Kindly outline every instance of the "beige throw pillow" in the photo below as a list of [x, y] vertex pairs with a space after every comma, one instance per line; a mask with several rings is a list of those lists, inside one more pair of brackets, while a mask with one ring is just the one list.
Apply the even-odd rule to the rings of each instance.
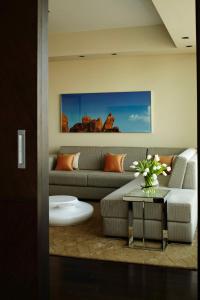
[[79, 163], [80, 152], [76, 153], [74, 155], [73, 165], [73, 169], [78, 170], [76, 169], [80, 169], [79, 168], [78, 162]]

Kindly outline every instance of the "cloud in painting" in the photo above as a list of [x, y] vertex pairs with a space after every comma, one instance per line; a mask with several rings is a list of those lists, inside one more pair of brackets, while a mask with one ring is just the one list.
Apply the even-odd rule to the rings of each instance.
[[129, 115], [128, 120], [129, 121], [133, 122], [140, 121], [148, 123], [150, 119], [150, 106], [148, 106], [147, 112], [140, 115], [141, 114], [133, 114]]

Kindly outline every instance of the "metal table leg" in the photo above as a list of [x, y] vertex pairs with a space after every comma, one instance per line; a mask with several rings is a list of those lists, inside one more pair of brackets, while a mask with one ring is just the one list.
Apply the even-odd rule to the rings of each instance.
[[142, 220], [143, 226], [142, 225], [143, 228], [143, 237], [142, 238], [143, 248], [145, 248], [145, 207], [144, 206], [145, 204], [143, 200], [142, 205], [143, 209], [142, 207], [143, 211], [143, 222]]
[[134, 236], [133, 221], [133, 209], [132, 204], [133, 206], [132, 202], [129, 202], [128, 205], [128, 245], [129, 247], [133, 246], [134, 240]]
[[162, 204], [162, 250], [164, 251], [167, 246], [168, 240], [168, 234], [167, 219], [167, 204], [166, 202]]

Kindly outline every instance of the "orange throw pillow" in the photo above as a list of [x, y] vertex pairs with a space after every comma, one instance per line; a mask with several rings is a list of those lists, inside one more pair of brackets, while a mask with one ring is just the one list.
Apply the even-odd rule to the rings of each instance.
[[123, 165], [126, 154], [113, 154], [109, 153], [104, 156], [104, 171], [107, 172], [124, 172], [124, 168]]
[[175, 158], [175, 157], [174, 155], [171, 155], [167, 156], [160, 156], [160, 163], [163, 164], [165, 163], [166, 165], [171, 167], [171, 171], [168, 172], [167, 170], [168, 175], [169, 174], [171, 173], [172, 169], [173, 162]]
[[57, 158], [57, 162], [55, 170], [72, 171], [73, 169], [73, 164], [74, 156], [76, 155], [72, 154], [59, 154]]

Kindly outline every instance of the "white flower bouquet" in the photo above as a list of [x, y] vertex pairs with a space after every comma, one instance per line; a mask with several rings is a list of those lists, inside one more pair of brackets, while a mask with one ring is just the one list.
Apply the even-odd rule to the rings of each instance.
[[165, 172], [169, 172], [171, 171], [171, 167], [166, 165], [165, 163], [161, 163], [158, 154], [154, 155], [155, 156], [148, 155], [146, 159], [141, 161], [134, 161], [132, 165], [129, 167], [133, 169], [135, 173], [134, 176], [137, 177], [141, 174], [144, 176], [144, 180], [145, 182], [144, 186], [145, 188], [154, 186], [158, 185], [158, 176], [161, 174], [165, 176], [167, 176], [167, 173]]

